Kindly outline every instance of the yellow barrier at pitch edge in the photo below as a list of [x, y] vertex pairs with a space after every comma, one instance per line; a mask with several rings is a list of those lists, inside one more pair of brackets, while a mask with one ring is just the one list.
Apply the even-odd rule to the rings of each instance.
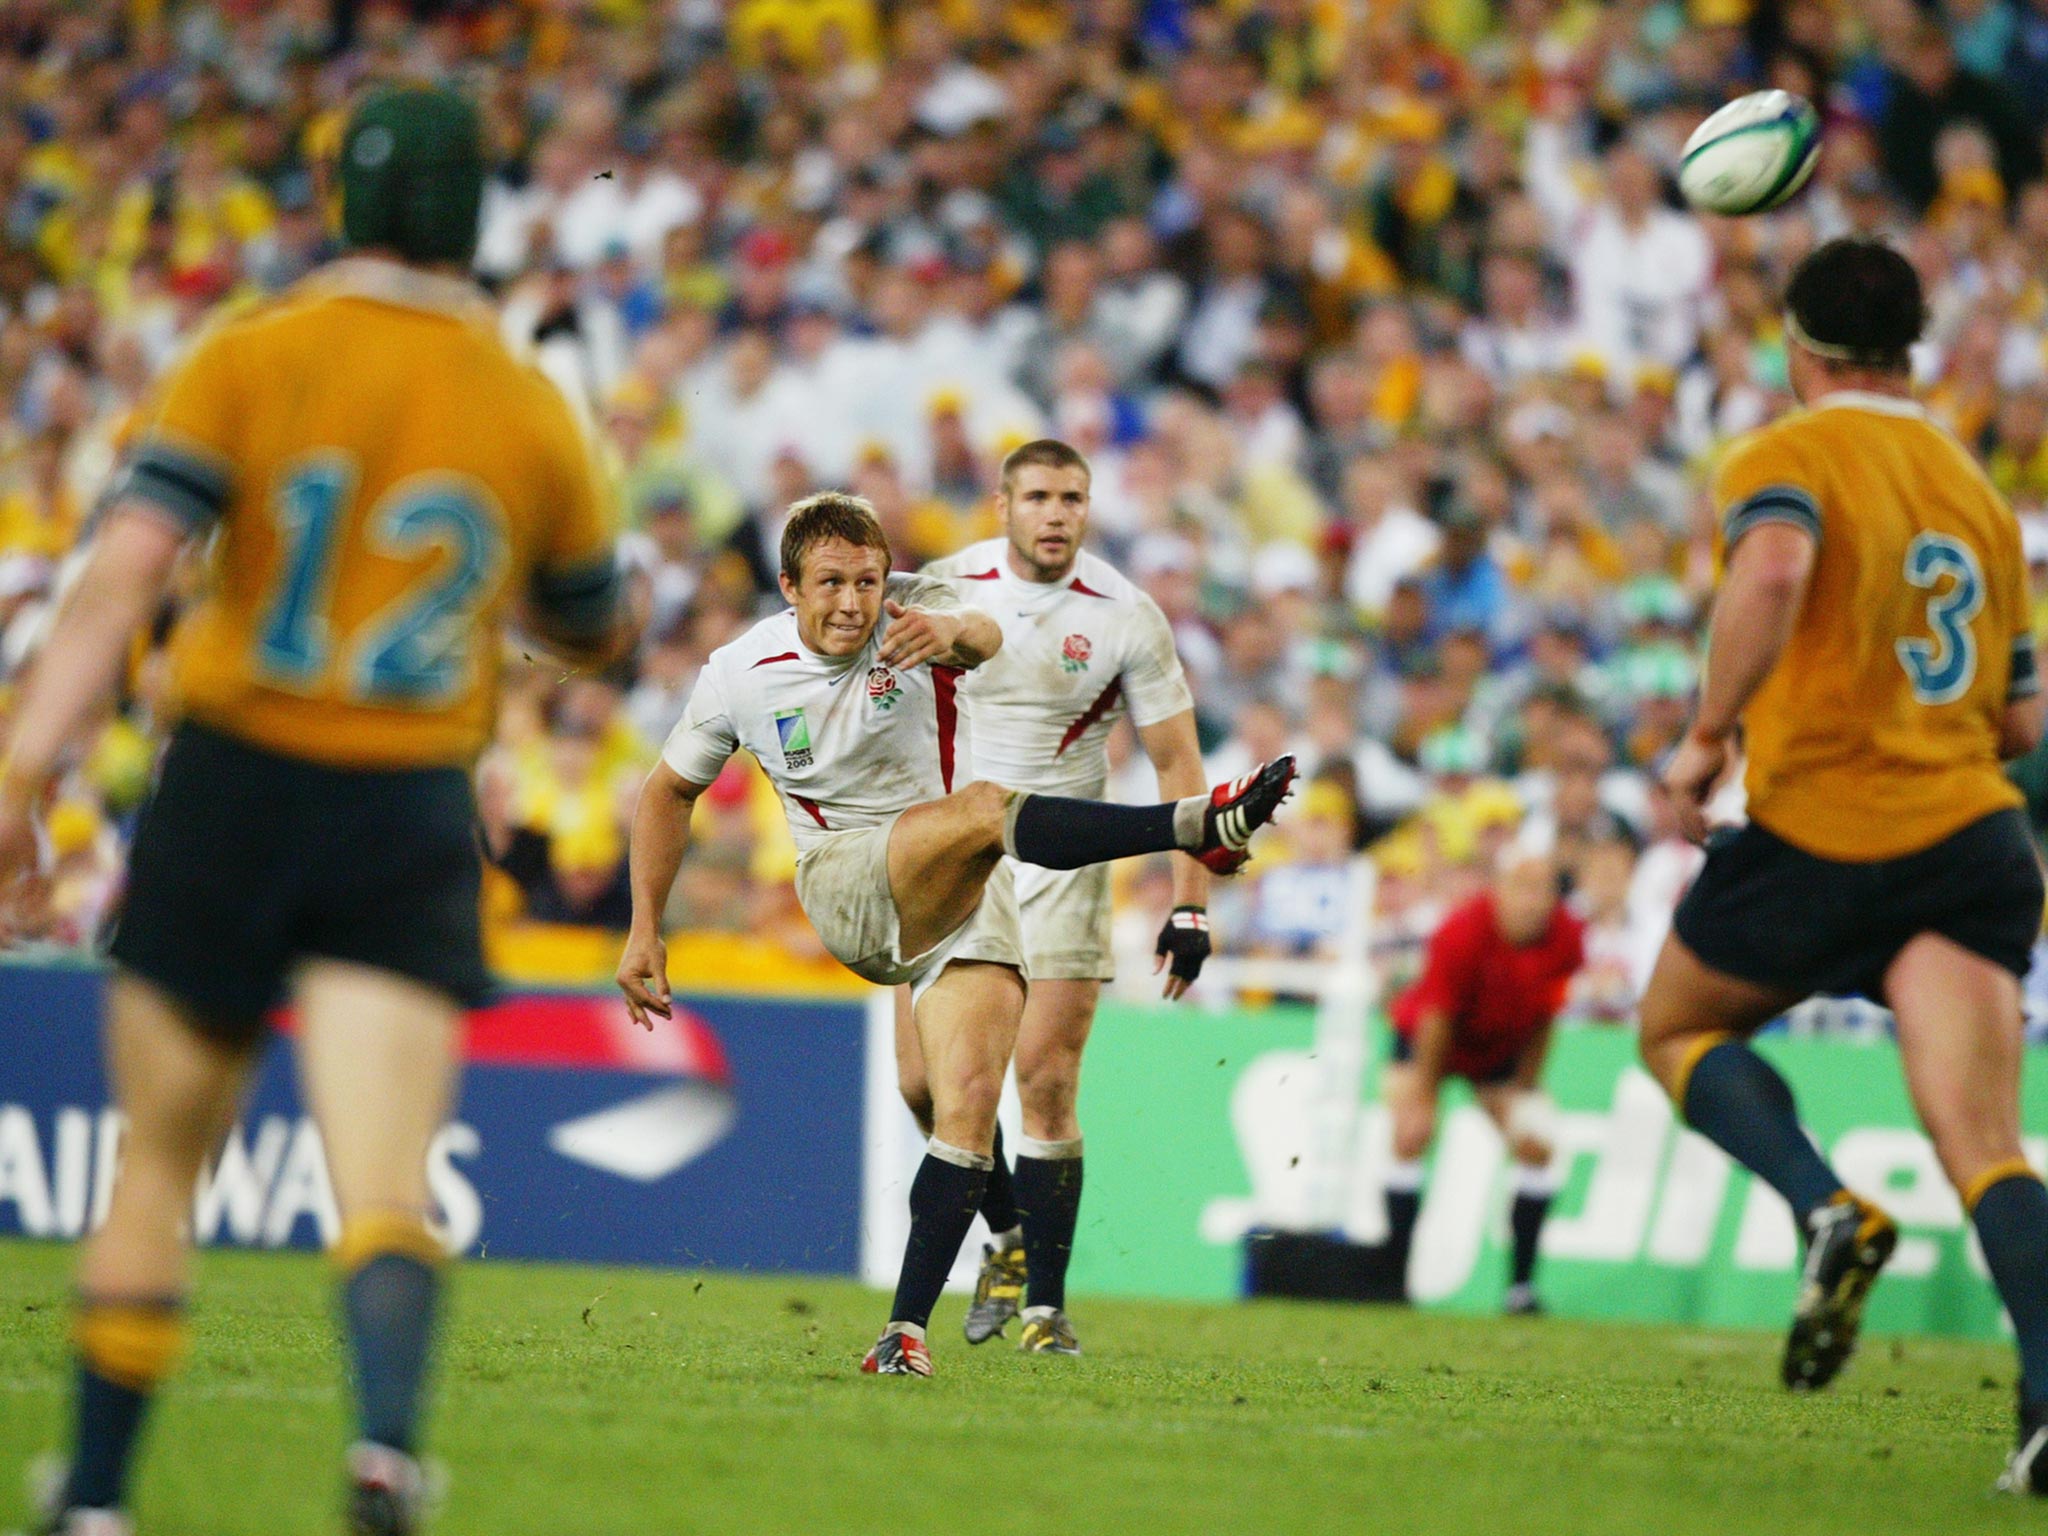
[[[859, 998], [871, 989], [865, 983], [827, 956], [798, 955], [775, 941], [722, 933], [682, 932], [668, 936], [669, 973], [672, 986], [679, 991]], [[533, 923], [512, 923], [487, 929], [487, 960], [494, 974], [511, 986], [570, 987], [610, 985], [623, 943], [623, 935], [589, 928]]]

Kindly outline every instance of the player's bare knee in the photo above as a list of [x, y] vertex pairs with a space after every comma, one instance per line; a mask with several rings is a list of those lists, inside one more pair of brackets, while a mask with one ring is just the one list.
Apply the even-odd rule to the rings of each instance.
[[1024, 1132], [1035, 1140], [1056, 1141], [1072, 1139], [1080, 1134], [1077, 1117], [1078, 1078], [1077, 1074], [1048, 1079], [1042, 1078], [1027, 1089], [1020, 1077], [1019, 1093]]
[[993, 1125], [1003, 1086], [1003, 1068], [1000, 1061], [956, 1069], [944, 1082], [933, 1081], [927, 1115], [939, 1126], [959, 1122]]
[[999, 1077], [992, 1088], [978, 1081], [967, 1085], [957, 1093], [941, 1096], [934, 1104], [930, 1133], [938, 1139], [967, 1150], [987, 1153], [992, 1145], [1000, 1093]]
[[1011, 791], [991, 781], [979, 780], [964, 787], [955, 797], [970, 820], [976, 832], [988, 838], [997, 846], [1001, 845], [1013, 796]]
[[1522, 1167], [1539, 1169], [1549, 1167], [1554, 1149], [1547, 1140], [1539, 1137], [1524, 1135], [1515, 1138], [1510, 1148], [1514, 1161]]
[[[1073, 1120], [1078, 1096], [1080, 1062], [1078, 1053], [1058, 1050], [1037, 1052], [1029, 1060], [1020, 1049], [1015, 1065], [1020, 1103], [1027, 1125], [1065, 1125]], [[1062, 1139], [1056, 1136], [1042, 1136], [1036, 1129], [1030, 1132], [1040, 1139]]]

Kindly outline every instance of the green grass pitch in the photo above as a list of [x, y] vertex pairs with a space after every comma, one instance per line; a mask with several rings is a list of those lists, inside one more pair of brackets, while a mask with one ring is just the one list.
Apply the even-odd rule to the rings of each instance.
[[[884, 1311], [884, 1299], [847, 1282], [487, 1263], [460, 1269], [431, 1438], [453, 1481], [436, 1533], [568, 1536], [974, 1532], [977, 1536], [1342, 1531], [1771, 1536], [2044, 1530], [2048, 1513], [1988, 1492], [2010, 1440], [2012, 1362], [2005, 1351], [1977, 1345], [1874, 1340], [1830, 1394], [1794, 1399], [1776, 1387], [1773, 1336], [1280, 1304], [1222, 1307], [1077, 1299], [1086, 1358], [1028, 1359], [997, 1343], [971, 1350], [958, 1337], [961, 1300], [949, 1297], [934, 1322], [939, 1375], [931, 1381], [862, 1378], [857, 1361]], [[193, 1355], [156, 1416], [138, 1493], [142, 1536], [277, 1536], [334, 1530], [344, 1403], [323, 1265], [308, 1256], [215, 1254], [203, 1259]], [[65, 1406], [67, 1251], [54, 1246], [2, 1243], [0, 1258], [0, 1531], [22, 1515], [11, 1469], [56, 1443]]]

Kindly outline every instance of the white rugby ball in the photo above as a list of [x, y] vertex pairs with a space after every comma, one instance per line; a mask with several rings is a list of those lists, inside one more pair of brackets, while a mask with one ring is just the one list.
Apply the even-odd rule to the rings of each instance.
[[1687, 202], [1696, 209], [1726, 215], [1752, 214], [1778, 206], [1800, 189], [1811, 174], [1820, 152], [1820, 122], [1812, 106], [1799, 96], [1776, 89], [1749, 93], [1727, 104], [1705, 120], [1686, 142], [1679, 174], [1679, 187]]

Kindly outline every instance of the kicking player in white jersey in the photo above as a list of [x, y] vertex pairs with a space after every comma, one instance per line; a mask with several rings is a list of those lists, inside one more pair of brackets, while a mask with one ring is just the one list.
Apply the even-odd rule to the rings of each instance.
[[[1152, 600], [1103, 560], [1083, 550], [1090, 509], [1091, 472], [1084, 456], [1062, 441], [1038, 440], [1015, 449], [1002, 464], [996, 500], [1006, 532], [924, 568], [998, 620], [1003, 649], [963, 685], [974, 717], [973, 775], [1031, 792], [1100, 798], [1109, 779], [1108, 737], [1126, 711], [1155, 769], [1162, 798], [1200, 795], [1205, 786], [1191, 697], [1165, 616]], [[986, 1248], [964, 1335], [972, 1345], [1000, 1335], [1022, 1308], [1021, 1348], [1028, 1352], [1079, 1353], [1063, 1295], [1082, 1191], [1082, 1133], [1075, 1113], [1080, 1067], [1103, 983], [1113, 978], [1108, 867], [1095, 865], [1067, 872], [1020, 866], [1014, 871], [1028, 993], [1013, 1055], [1024, 1131], [1011, 1174], [998, 1133], [981, 1210], [996, 1240]], [[1206, 910], [1210, 874], [1196, 858], [1174, 859], [1175, 905], [1158, 938], [1155, 972], [1170, 965], [1164, 996], [1177, 999], [1197, 977], [1211, 947]], [[899, 994], [897, 1050], [901, 1091], [913, 1114], [930, 1132], [933, 1100], [918, 1036]]]
[[911, 1229], [889, 1323], [862, 1368], [880, 1374], [930, 1375], [924, 1329], [979, 1204], [990, 1165], [997, 1103], [1025, 999], [1015, 902], [1005, 857], [1056, 869], [1181, 848], [1226, 874], [1243, 864], [1252, 833], [1279, 809], [1295, 770], [1285, 757], [1215, 791], [1155, 806], [1119, 806], [972, 783], [958, 678], [1000, 650], [1003, 635], [989, 614], [965, 607], [943, 581], [889, 575], [890, 549], [869, 505], [858, 498], [827, 491], [792, 507], [781, 548], [781, 591], [791, 606], [712, 654], [639, 799], [629, 846], [634, 918], [617, 979], [638, 1022], [670, 1012], [661, 916], [687, 848], [692, 807], [736, 749], [752, 752], [780, 793], [799, 851], [796, 894], [828, 950], [858, 974], [883, 986], [907, 983], [931, 1092], [932, 1141], [910, 1191]]

